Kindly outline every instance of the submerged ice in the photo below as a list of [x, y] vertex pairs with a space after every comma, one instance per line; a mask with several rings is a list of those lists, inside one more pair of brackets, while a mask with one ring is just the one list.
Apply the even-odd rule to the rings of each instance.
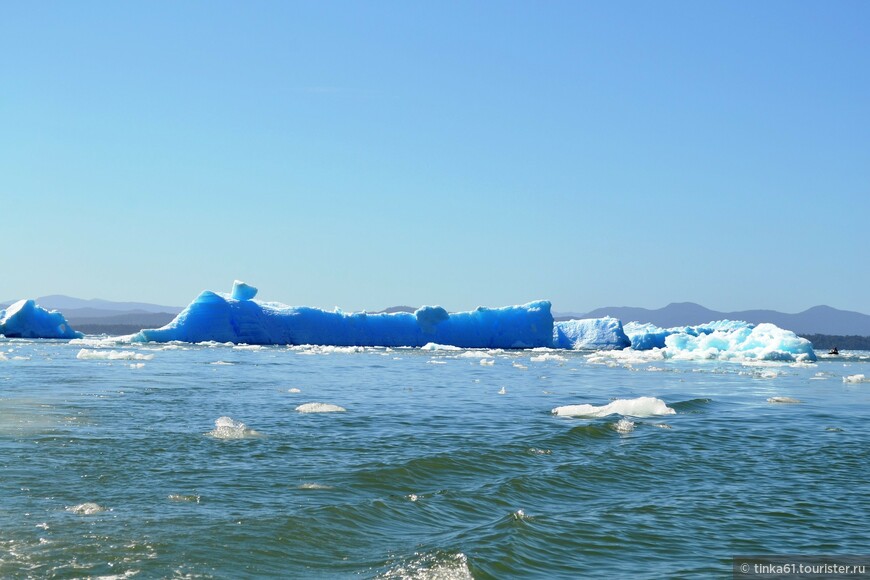
[[21, 300], [0, 311], [0, 334], [10, 338], [43, 338], [64, 339], [83, 338], [83, 334], [72, 329], [62, 313], [54, 310], [50, 311], [40, 306], [33, 300]]

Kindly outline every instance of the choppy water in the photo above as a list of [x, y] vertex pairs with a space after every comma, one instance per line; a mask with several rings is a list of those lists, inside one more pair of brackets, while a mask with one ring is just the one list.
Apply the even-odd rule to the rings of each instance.
[[[4, 339], [0, 359], [0, 577], [348, 577], [429, 578], [730, 576], [732, 554], [791, 553], [870, 553], [870, 433], [870, 381], [870, 352], [853, 352], [810, 365], [670, 362], [571, 352], [511, 352], [156, 345], [139, 347]], [[677, 413], [650, 417], [564, 417], [551, 414], [555, 407], [587, 404], [597, 407], [636, 397], [658, 397]]]

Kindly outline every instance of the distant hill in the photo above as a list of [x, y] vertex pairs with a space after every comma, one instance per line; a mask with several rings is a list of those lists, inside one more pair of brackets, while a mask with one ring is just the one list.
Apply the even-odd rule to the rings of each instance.
[[[59, 310], [66, 315], [68, 311], [83, 309], [97, 311], [109, 311], [113, 314], [120, 312], [138, 311], [147, 312], [163, 312], [176, 314], [182, 311], [183, 307], [160, 305], [136, 302], [118, 302], [99, 299], [91, 299], [87, 300], [61, 295], [50, 295], [36, 298], [36, 302], [41, 306], [50, 310]], [[19, 299], [15, 299], [0, 303], [0, 308], [4, 308]], [[103, 315], [96, 312], [96, 316]]]
[[659, 309], [650, 309], [630, 307], [612, 307], [600, 308], [584, 314], [571, 313], [559, 314], [556, 319], [581, 318], [598, 318], [606, 316], [612, 316], [621, 320], [625, 323], [632, 321], [647, 322], [664, 327], [701, 324], [715, 320], [741, 320], [753, 323], [768, 322], [800, 334], [848, 335], [853, 336], [870, 336], [870, 315], [849, 311], [840, 310], [827, 306], [816, 306], [797, 314], [782, 313], [774, 310], [752, 310], [732, 312], [721, 312], [712, 310], [691, 302], [673, 303]]

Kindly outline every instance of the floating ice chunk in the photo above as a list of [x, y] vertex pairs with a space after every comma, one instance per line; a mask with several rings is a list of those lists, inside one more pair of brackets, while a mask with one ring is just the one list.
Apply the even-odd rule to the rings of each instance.
[[650, 324], [628, 323], [624, 327], [634, 350], [660, 349], [664, 358], [679, 360], [725, 360], [748, 361], [757, 360], [795, 362], [814, 362], [816, 357], [811, 343], [791, 332], [768, 323], [754, 325], [746, 322], [723, 320], [700, 325], [663, 329]]
[[258, 289], [243, 282], [235, 279], [232, 290], [231, 295], [234, 300], [244, 301], [253, 299], [256, 296]]
[[296, 387], [288, 389], [289, 394], [290, 393], [301, 393], [301, 390], [298, 388], [294, 388]]
[[495, 360], [491, 358], [484, 358], [480, 359], [479, 364], [485, 366], [491, 366], [495, 364]]
[[133, 340], [164, 342], [175, 340], [187, 342], [215, 341], [254, 344], [310, 344], [344, 346], [401, 346], [420, 347], [433, 343], [468, 348], [527, 348], [552, 345], [553, 323], [549, 302], [543, 301], [501, 308], [481, 308], [468, 312], [448, 313], [441, 307], [424, 307], [413, 313], [400, 312], [379, 314], [331, 312], [309, 307], [294, 307], [204, 291], [170, 323], [159, 329], [146, 329], [133, 336]]
[[303, 483], [297, 486], [297, 489], [306, 490], [331, 490], [335, 487], [327, 485], [314, 482], [306, 482], [308, 483]]
[[767, 403], [782, 404], [797, 404], [802, 402], [801, 400], [789, 397], [783, 396], [774, 396], [776, 397], [771, 397], [767, 399]]
[[332, 404], [319, 402], [313, 402], [300, 405], [295, 408], [296, 411], [302, 413], [327, 413], [346, 412], [346, 409], [340, 406]]
[[550, 353], [544, 353], [544, 354], [533, 356], [530, 359], [531, 362], [539, 362], [554, 361], [563, 362], [567, 360], [564, 356], [558, 354]]
[[553, 347], [557, 348], [570, 349], [621, 349], [631, 346], [631, 342], [625, 333], [620, 320], [610, 317], [563, 321], [554, 323]]
[[498, 392], [499, 395], [503, 395], [507, 393], [506, 389], [503, 385], [500, 390]]
[[33, 300], [21, 300], [0, 311], [0, 334], [10, 338], [39, 338], [70, 339], [81, 338], [85, 336], [80, 332], [73, 330], [62, 314], [56, 310], [49, 311], [41, 307]]
[[215, 429], [205, 434], [217, 439], [242, 439], [262, 436], [261, 434], [254, 430], [247, 427], [244, 423], [233, 420], [231, 417], [223, 416], [215, 420]]
[[201, 495], [191, 494], [171, 494], [167, 496], [170, 501], [179, 502], [187, 502], [200, 503], [201, 499]]
[[106, 511], [106, 508], [94, 502], [88, 502], [77, 505], [66, 507], [66, 511], [80, 515], [92, 515]]
[[451, 345], [440, 344], [432, 342], [430, 342], [421, 347], [421, 350], [430, 351], [455, 351], [462, 350], [460, 347]]
[[856, 374], [852, 375], [843, 377], [843, 383], [857, 383], [868, 382], [864, 374]]
[[635, 429], [635, 424], [634, 422], [624, 418], [620, 418], [617, 422], [613, 424], [613, 428], [619, 433], [624, 434], [631, 432]]
[[111, 351], [81, 349], [76, 356], [77, 359], [84, 360], [150, 360], [155, 356], [151, 354], [143, 354], [132, 351], [121, 351], [109, 350]]
[[651, 397], [641, 397], [633, 399], [619, 399], [602, 406], [594, 406], [589, 404], [573, 405], [557, 407], [552, 410], [552, 414], [563, 416], [596, 417], [603, 417], [614, 414], [636, 417], [644, 417], [657, 415], [676, 414], [675, 410], [667, 406], [665, 402], [660, 399]]

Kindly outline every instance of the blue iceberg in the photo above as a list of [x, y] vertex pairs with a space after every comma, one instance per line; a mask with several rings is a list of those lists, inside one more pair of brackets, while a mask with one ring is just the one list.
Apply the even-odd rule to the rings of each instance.
[[345, 313], [338, 310], [331, 312], [309, 307], [291, 307], [283, 304], [255, 300], [257, 288], [236, 280], [231, 294], [204, 291], [170, 323], [159, 329], [145, 329], [134, 335], [131, 340], [163, 342], [173, 341], [194, 342], [212, 341], [267, 345], [290, 345], [307, 344], [345, 346], [400, 346], [421, 347], [430, 342], [466, 348], [520, 348], [551, 347], [553, 343], [553, 321], [550, 301], [536, 301], [524, 305], [499, 308], [479, 308], [470, 312], [449, 313], [441, 307], [426, 306], [413, 313]]
[[622, 323], [618, 319], [610, 317], [562, 321], [554, 323], [553, 348], [572, 349], [593, 349], [597, 350], [622, 349], [631, 346], [631, 341], [624, 331]]
[[761, 361], [812, 362], [817, 360], [811, 342], [789, 331], [768, 323], [754, 324], [742, 321], [722, 320], [699, 325], [663, 329], [651, 324], [627, 323], [624, 328], [634, 350], [660, 350], [664, 358], [675, 360], [756, 360]]
[[67, 339], [80, 338], [85, 335], [72, 329], [61, 312], [55, 311], [49, 311], [36, 304], [35, 300], [21, 300], [0, 311], [0, 334], [10, 338], [46, 338]]

